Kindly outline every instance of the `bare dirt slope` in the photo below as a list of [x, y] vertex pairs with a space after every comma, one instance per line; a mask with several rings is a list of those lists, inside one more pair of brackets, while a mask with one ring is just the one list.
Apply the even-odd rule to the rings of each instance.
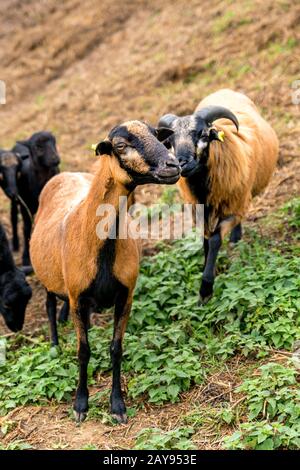
[[[63, 2], [56, 0], [0, 0], [1, 15], [0, 50], [0, 79], [5, 81], [7, 86], [7, 104], [0, 107], [0, 147], [4, 148], [40, 129], [50, 129], [57, 136], [63, 169], [86, 170], [90, 168], [95, 158], [89, 149], [90, 144], [102, 138], [111, 127], [128, 118], [144, 119], [155, 125], [159, 116], [165, 112], [190, 113], [203, 96], [221, 87], [229, 87], [244, 91], [255, 101], [277, 131], [281, 143], [280, 164], [266, 193], [255, 201], [249, 215], [250, 220], [255, 220], [287, 199], [300, 192], [300, 166], [299, 161], [300, 129], [299, 116], [300, 106], [292, 103], [292, 83], [300, 77], [299, 63], [300, 53], [300, 4], [286, 0], [244, 0], [237, 2], [226, 0], [175, 0], [171, 2], [138, 0], [67, 0]], [[45, 322], [43, 310], [43, 293], [36, 280], [31, 278], [35, 293], [28, 312], [25, 331], [32, 332]], [[67, 438], [71, 424], [66, 417], [59, 428], [62, 441], [67, 440], [69, 447], [80, 446], [90, 441], [83, 431], [78, 431], [74, 442]], [[8, 227], [8, 201], [0, 194], [0, 217]], [[96, 431], [105, 436], [107, 430], [98, 423], [89, 422], [84, 425], [87, 433]], [[41, 410], [41, 417], [46, 427], [53, 422], [53, 411]], [[149, 188], [139, 189], [139, 199], [147, 202], [152, 199]], [[144, 418], [141, 414], [123, 431], [129, 439], [136, 422]], [[52, 447], [50, 442], [40, 442], [32, 431], [32, 444], [42, 447]], [[162, 410], [149, 410], [150, 421], [157, 422], [155, 417]], [[31, 420], [31, 412], [22, 410], [28, 415], [26, 419]], [[0, 324], [1, 331], [7, 333], [5, 327]], [[166, 420], [169, 412], [166, 406]]]

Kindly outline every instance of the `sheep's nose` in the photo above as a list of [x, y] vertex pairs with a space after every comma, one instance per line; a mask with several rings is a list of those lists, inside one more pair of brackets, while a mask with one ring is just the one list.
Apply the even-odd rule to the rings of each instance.
[[166, 162], [166, 166], [170, 168], [177, 168], [179, 167], [179, 163], [173, 160], [170, 160]]
[[175, 155], [169, 154], [170, 155], [167, 161], [166, 162], [166, 166], [169, 168], [179, 168], [179, 164], [178, 160], [173, 156]]

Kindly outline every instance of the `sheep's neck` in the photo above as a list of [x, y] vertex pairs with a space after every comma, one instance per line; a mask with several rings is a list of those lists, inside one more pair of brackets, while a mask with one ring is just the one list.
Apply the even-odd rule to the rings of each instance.
[[[83, 228], [85, 236], [89, 243], [100, 246], [103, 244], [104, 240], [98, 237], [96, 231], [97, 224], [101, 221], [101, 217], [104, 216], [107, 223], [107, 227], [106, 233], [109, 234], [115, 223], [118, 218], [119, 210], [120, 197], [123, 196], [127, 197], [130, 192], [126, 186], [117, 180], [113, 174], [110, 164], [109, 157], [103, 156], [98, 170], [94, 177], [90, 190], [86, 199], [83, 204], [82, 208], [84, 212], [83, 221]], [[108, 218], [106, 213], [100, 209], [102, 204], [108, 205], [115, 210], [116, 217], [112, 218]], [[118, 236], [118, 232], [117, 230], [116, 236]]]
[[210, 188], [209, 187], [209, 172], [208, 163], [209, 153], [209, 149], [206, 149], [203, 154], [201, 158], [199, 170], [194, 175], [187, 178], [188, 184], [192, 193], [197, 199], [197, 201], [201, 204], [207, 205], [207, 202]]

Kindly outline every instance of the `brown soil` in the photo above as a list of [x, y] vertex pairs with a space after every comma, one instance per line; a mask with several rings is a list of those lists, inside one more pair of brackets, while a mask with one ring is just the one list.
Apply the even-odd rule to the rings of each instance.
[[[0, 79], [5, 81], [7, 86], [7, 104], [0, 107], [0, 148], [8, 148], [18, 139], [23, 138], [40, 129], [51, 129], [57, 137], [62, 161], [62, 169], [89, 170], [95, 158], [89, 148], [91, 144], [101, 139], [112, 126], [129, 118], [143, 119], [153, 124], [164, 112], [190, 113], [203, 96], [221, 87], [229, 87], [244, 91], [255, 101], [277, 131], [280, 141], [280, 163], [266, 192], [255, 200], [249, 212], [249, 222], [253, 223], [275, 209], [285, 201], [300, 193], [300, 165], [299, 156], [300, 134], [299, 116], [300, 106], [292, 103], [292, 82], [300, 78], [299, 64], [300, 48], [300, 5], [286, 0], [243, 0], [239, 2], [221, 0], [176, 0], [171, 2], [138, 0], [92, 0], [40, 1], [2, 0], [2, 24], [0, 36]], [[101, 448], [132, 447], [137, 430], [152, 424], [168, 428], [176, 423], [176, 417], [190, 405], [190, 395], [186, 394], [179, 404], [143, 410], [125, 426], [111, 428], [95, 421], [88, 421], [78, 428], [69, 418], [65, 406], [17, 409], [13, 413], [18, 426], [8, 438], [22, 438], [39, 448], [49, 448], [67, 444], [67, 448], [81, 448], [84, 444], [95, 443]], [[36, 333], [46, 321], [43, 304], [44, 293], [33, 275], [30, 279], [34, 293], [27, 313], [25, 333]], [[164, 188], [148, 186], [137, 190], [137, 201], [149, 203], [159, 197]], [[0, 217], [8, 230], [8, 201], [0, 194]], [[219, 448], [218, 439], [203, 437], [199, 437], [198, 448]], [[9, 333], [0, 318], [0, 333]]]
[[[240, 385], [243, 372], [255, 369], [255, 364], [250, 361], [242, 362], [237, 356], [233, 361], [228, 363], [228, 372], [218, 372], [207, 378], [205, 385], [195, 387], [189, 392], [182, 394], [180, 403], [154, 406], [144, 402], [144, 408], [139, 410], [136, 416], [132, 417], [126, 425], [116, 425], [106, 424], [100, 419], [88, 419], [80, 425], [76, 425], [71, 417], [69, 405], [50, 406], [29, 406], [16, 408], [5, 417], [0, 419], [0, 427], [10, 421], [12, 430], [2, 440], [4, 445], [15, 440], [21, 440], [29, 444], [35, 449], [81, 449], [86, 446], [94, 446], [100, 449], [129, 449], [133, 447], [138, 433], [145, 428], [159, 428], [168, 431], [177, 427], [188, 426], [188, 421], [182, 424], [182, 416], [188, 416], [200, 410], [204, 417], [199, 430], [193, 437], [193, 441], [199, 449], [220, 449], [223, 439], [227, 432], [226, 426], [216, 426], [216, 414], [225, 404], [235, 407], [240, 401], [239, 395], [234, 393], [235, 388]], [[100, 389], [90, 389], [91, 396]], [[107, 411], [109, 404], [105, 404]], [[105, 386], [109, 385], [108, 381]]]

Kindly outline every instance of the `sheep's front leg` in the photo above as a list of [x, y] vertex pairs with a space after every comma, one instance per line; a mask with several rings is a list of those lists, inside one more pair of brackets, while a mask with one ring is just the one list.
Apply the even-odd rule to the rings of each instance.
[[57, 325], [56, 318], [57, 306], [56, 295], [52, 293], [47, 291], [46, 306], [47, 313], [50, 325], [51, 346], [57, 346], [58, 344], [58, 340]]
[[216, 230], [213, 234], [209, 239], [204, 241], [205, 260], [205, 264], [200, 291], [200, 298], [199, 303], [204, 304], [208, 302], [212, 296], [213, 292], [213, 288], [215, 277], [216, 268], [215, 267], [219, 250], [220, 250], [224, 236], [240, 224], [241, 218], [237, 216], [233, 215], [225, 219], [220, 222]]
[[132, 295], [128, 296], [128, 288], [123, 288], [117, 297], [115, 305], [114, 326], [113, 338], [110, 349], [112, 365], [113, 369], [112, 386], [111, 398], [110, 399], [112, 416], [120, 423], [127, 423], [126, 408], [122, 395], [121, 384], [121, 372], [122, 350], [122, 344], [132, 304]]
[[11, 215], [12, 235], [13, 233], [12, 242], [13, 250], [18, 252], [19, 248], [19, 244], [18, 229], [18, 206], [16, 202], [12, 200], [11, 205], [11, 210], [10, 215]]
[[89, 396], [87, 384], [87, 370], [90, 357], [90, 349], [88, 341], [88, 330], [87, 326], [89, 314], [89, 306], [82, 304], [78, 305], [74, 305], [74, 303], [70, 303], [71, 311], [76, 330], [78, 350], [77, 348], [79, 367], [79, 380], [76, 392], [75, 400], [73, 406], [75, 419], [77, 422], [81, 422], [86, 418], [88, 410], [88, 398]]
[[202, 278], [202, 281], [200, 289], [200, 296], [199, 303], [203, 304], [207, 303], [212, 296], [213, 291], [213, 287], [215, 276], [215, 267], [218, 254], [220, 248], [222, 244], [221, 234], [217, 230], [209, 239], [204, 242], [205, 256], [205, 266]]

